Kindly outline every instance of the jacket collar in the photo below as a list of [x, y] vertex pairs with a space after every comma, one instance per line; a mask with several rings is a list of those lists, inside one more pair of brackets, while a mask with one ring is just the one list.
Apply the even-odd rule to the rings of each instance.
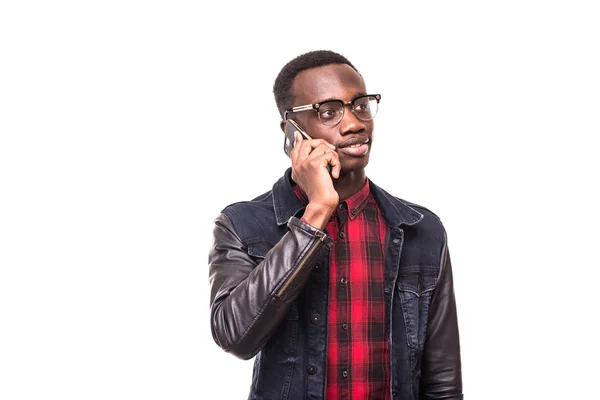
[[[423, 215], [398, 198], [392, 196], [369, 180], [370, 188], [382, 212], [384, 219], [389, 226], [396, 227], [402, 225], [413, 225], [421, 221]], [[273, 206], [278, 226], [286, 224], [291, 217], [295, 216], [306, 207], [294, 193], [291, 177], [291, 168], [288, 168], [285, 173], [273, 186]]]
[[384, 219], [389, 226], [393, 227], [397, 227], [403, 224], [406, 225], [411, 226], [416, 224], [422, 220], [424, 216], [419, 212], [402, 200], [395, 197], [376, 185], [369, 179], [371, 191], [377, 202], [382, 212]]

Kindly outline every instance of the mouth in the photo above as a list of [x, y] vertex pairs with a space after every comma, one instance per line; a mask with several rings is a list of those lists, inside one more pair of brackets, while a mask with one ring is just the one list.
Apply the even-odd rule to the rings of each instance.
[[370, 139], [367, 137], [355, 137], [341, 144], [337, 149], [339, 153], [341, 153], [352, 156], [360, 156], [364, 155], [368, 152]]

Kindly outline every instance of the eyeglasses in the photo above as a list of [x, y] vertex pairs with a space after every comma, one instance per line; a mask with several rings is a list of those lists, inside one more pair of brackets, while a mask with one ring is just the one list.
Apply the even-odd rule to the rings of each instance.
[[345, 103], [341, 100], [330, 100], [319, 103], [298, 106], [284, 112], [284, 119], [287, 119], [287, 113], [315, 110], [321, 123], [327, 126], [335, 126], [342, 120], [345, 110], [345, 106], [349, 106], [352, 113], [361, 121], [367, 121], [371, 120], [377, 115], [379, 102], [382, 97], [378, 94], [373, 95], [362, 95], [355, 98], [352, 101]]

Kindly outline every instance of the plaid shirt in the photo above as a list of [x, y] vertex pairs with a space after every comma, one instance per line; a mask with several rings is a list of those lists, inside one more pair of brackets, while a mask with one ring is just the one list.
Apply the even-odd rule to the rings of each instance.
[[[331, 250], [329, 273], [329, 285], [326, 399], [330, 400], [343, 399], [390, 400], [389, 346], [386, 326], [384, 294], [384, 249], [386, 226], [378, 206], [370, 191], [368, 180], [363, 188], [340, 204], [328, 222], [325, 229], [335, 242]], [[295, 191], [299, 198], [307, 202], [306, 194], [297, 185]]]

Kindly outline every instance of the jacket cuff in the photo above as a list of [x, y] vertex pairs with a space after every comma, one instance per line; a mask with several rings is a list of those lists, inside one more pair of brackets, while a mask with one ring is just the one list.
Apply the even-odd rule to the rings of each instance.
[[296, 217], [291, 217], [288, 221], [288, 228], [293, 229], [299, 229], [308, 233], [322, 241], [327, 248], [331, 248], [333, 244], [333, 241], [329, 235], [323, 230], [318, 229], [314, 227], [306, 222]]

